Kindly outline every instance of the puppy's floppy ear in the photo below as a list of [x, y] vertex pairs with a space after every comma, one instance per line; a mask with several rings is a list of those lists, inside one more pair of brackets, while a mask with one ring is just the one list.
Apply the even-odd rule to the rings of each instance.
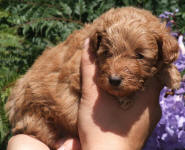
[[169, 64], [171, 65], [167, 65], [159, 72], [158, 72], [157, 76], [158, 78], [164, 86], [168, 86], [166, 87], [173, 89], [178, 89], [180, 86], [181, 80], [181, 76], [180, 72], [179, 72], [174, 64]]
[[158, 77], [163, 84], [169, 88], [176, 89], [178, 89], [180, 86], [181, 76], [175, 65], [171, 63], [174, 62], [177, 58], [179, 54], [179, 48], [177, 40], [172, 36], [170, 34], [164, 25], [162, 25], [160, 31], [158, 29], [154, 30], [157, 31], [157, 40], [159, 57], [159, 61], [162, 62], [163, 66], [158, 73]]
[[92, 51], [96, 53], [100, 46], [102, 41], [102, 36], [101, 32], [97, 31], [93, 33], [90, 37], [90, 44]]
[[162, 61], [166, 64], [170, 64], [175, 61], [178, 57], [179, 53], [179, 48], [177, 40], [173, 37], [166, 31], [165, 33], [160, 34], [158, 39], [157, 40], [158, 47], [160, 56], [158, 57], [161, 57]]

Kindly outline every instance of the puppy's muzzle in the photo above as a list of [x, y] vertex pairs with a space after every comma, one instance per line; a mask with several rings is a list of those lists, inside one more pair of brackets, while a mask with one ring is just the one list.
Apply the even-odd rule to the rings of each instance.
[[113, 75], [109, 77], [109, 82], [112, 86], [116, 86], [116, 87], [120, 85], [122, 81], [122, 78], [118, 76], [114, 75]]

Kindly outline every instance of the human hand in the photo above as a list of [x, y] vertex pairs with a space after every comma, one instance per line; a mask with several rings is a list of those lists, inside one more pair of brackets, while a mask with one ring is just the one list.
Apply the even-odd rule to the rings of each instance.
[[78, 126], [80, 139], [82, 150], [102, 150], [106, 149], [127, 150], [136, 150], [141, 149], [144, 143], [149, 135], [156, 125], [159, 120], [161, 116], [161, 110], [159, 104], [159, 95], [162, 88], [158, 80], [154, 78], [148, 81], [147, 86], [144, 91], [138, 92], [135, 97], [134, 104], [131, 109], [125, 110], [121, 109], [119, 104], [115, 98], [109, 95], [97, 87], [96, 80], [96, 68], [95, 63], [93, 59], [93, 55], [90, 54], [89, 47], [89, 40], [86, 40], [85, 47], [82, 57], [82, 96], [79, 111]]

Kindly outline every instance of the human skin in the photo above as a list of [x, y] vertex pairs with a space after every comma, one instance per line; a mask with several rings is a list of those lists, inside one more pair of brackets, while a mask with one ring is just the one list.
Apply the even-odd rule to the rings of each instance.
[[[7, 150], [50, 150], [49, 147], [37, 139], [27, 135], [23, 134], [19, 134], [19, 135], [14, 136], [10, 139], [8, 143]], [[81, 150], [79, 141], [75, 138], [64, 138], [57, 142], [59, 143], [56, 143], [60, 145], [61, 146], [57, 149], [60, 150]]]
[[[140, 150], [144, 144], [147, 138], [155, 127], [161, 116], [161, 111], [159, 103], [159, 96], [162, 86], [156, 78], [151, 78], [153, 79], [147, 81], [145, 90], [138, 92], [133, 99], [134, 103], [130, 109], [126, 110], [121, 109], [120, 105], [117, 100], [113, 97], [107, 94], [103, 91], [97, 87], [96, 80], [97, 71], [96, 70], [96, 66], [89, 48], [89, 40], [87, 39], [85, 43], [84, 49], [82, 57], [81, 69], [82, 73], [82, 96], [80, 105], [79, 109], [78, 120], [78, 128], [81, 146], [81, 148], [78, 140], [73, 138], [66, 139], [62, 139], [57, 143], [62, 146], [57, 150], [110, 150], [114, 149], [119, 150]], [[23, 134], [12, 137], [9, 141], [7, 150], [50, 150], [45, 144], [38, 140], [32, 137]]]

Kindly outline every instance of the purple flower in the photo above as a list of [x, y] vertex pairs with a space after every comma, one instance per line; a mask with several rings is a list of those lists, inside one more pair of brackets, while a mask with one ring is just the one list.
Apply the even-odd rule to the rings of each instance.
[[165, 11], [164, 14], [170, 16], [174, 15], [174, 13], [167, 11]]
[[178, 33], [176, 32], [171, 32], [171, 35], [175, 37], [178, 37]]
[[179, 10], [178, 7], [175, 11], [176, 13], [180, 11]]
[[184, 145], [184, 149], [185, 147], [185, 131], [181, 130], [178, 134], [179, 141]]
[[179, 116], [177, 115], [176, 117], [178, 125], [178, 128], [183, 128], [184, 127], [185, 129], [185, 117], [181, 116]]
[[179, 88], [179, 89], [175, 91], [175, 94], [181, 95], [179, 94], [185, 94], [185, 90], [184, 87], [183, 87]]
[[183, 35], [180, 35], [178, 39], [179, 46], [181, 50], [183, 56], [184, 54], [185, 56], [185, 47], [183, 41]]
[[168, 27], [172, 28], [172, 26], [174, 22], [175, 21], [168, 21], [166, 25]]
[[160, 14], [159, 17], [162, 18], [170, 18], [168, 16], [164, 14]]

